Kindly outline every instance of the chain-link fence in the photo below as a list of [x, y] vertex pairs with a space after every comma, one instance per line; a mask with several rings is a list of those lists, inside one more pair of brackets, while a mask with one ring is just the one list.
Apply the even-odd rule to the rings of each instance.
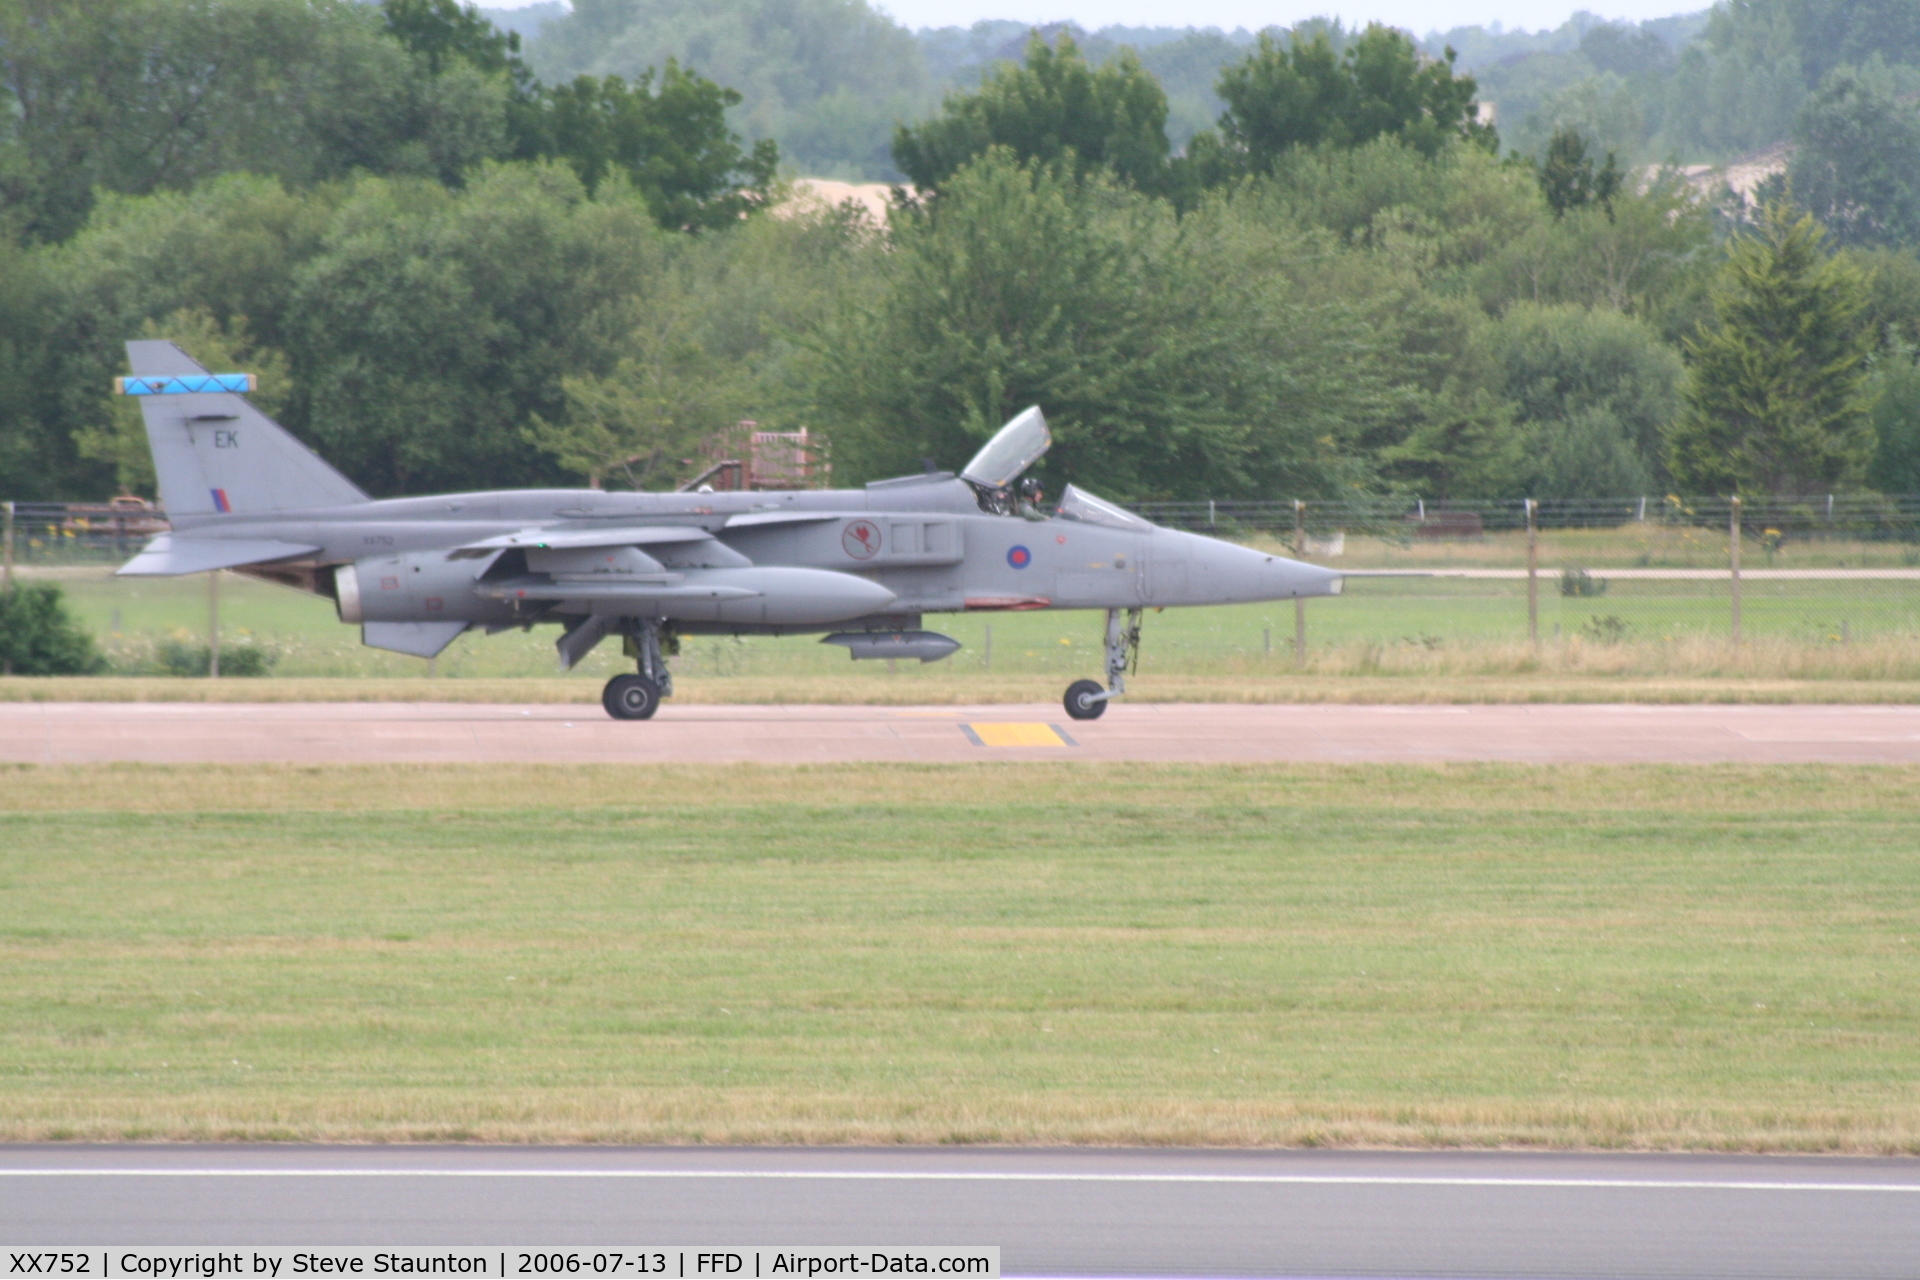
[[8, 502], [0, 505], [0, 536], [8, 563], [24, 565], [112, 564], [128, 559], [153, 535], [169, 529], [163, 510], [138, 499], [122, 499], [107, 503], [85, 504]]
[[1308, 644], [1348, 641], [1428, 644], [1579, 638], [1593, 644], [1700, 639], [1835, 643], [1874, 639], [1920, 640], [1920, 496], [1825, 496], [1752, 500], [1658, 497], [1433, 504], [1419, 501], [1144, 504], [1141, 513], [1161, 524], [1274, 547], [1349, 572], [1343, 608], [1314, 610]]

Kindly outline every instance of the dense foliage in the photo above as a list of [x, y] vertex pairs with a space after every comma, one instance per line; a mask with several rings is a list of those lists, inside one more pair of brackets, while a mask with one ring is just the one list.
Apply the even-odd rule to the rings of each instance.
[[238, 169], [302, 186], [362, 173], [421, 176], [452, 186], [486, 160], [557, 158], [571, 162], [591, 184], [612, 166], [625, 170], [666, 226], [699, 219], [711, 204], [731, 219], [741, 198], [763, 193], [778, 157], [768, 146], [747, 150], [726, 126], [725, 111], [739, 96], [667, 63], [660, 78], [577, 80], [553, 90], [538, 83], [518, 59], [518, 36], [503, 35], [454, 0], [386, 0], [378, 7], [340, 0], [0, 0], [0, 93], [10, 108], [0, 120], [0, 196], [9, 230], [32, 240], [63, 241], [83, 225], [101, 191], [137, 195], [185, 188]]
[[1143, 191], [1160, 192], [1169, 188], [1169, 144], [1166, 132], [1167, 104], [1163, 89], [1132, 55], [1126, 53], [1096, 70], [1087, 63], [1070, 35], [1062, 33], [1053, 46], [1036, 34], [1029, 42], [1023, 66], [1004, 62], [977, 92], [950, 95], [941, 113], [917, 126], [900, 125], [894, 137], [893, 156], [902, 173], [922, 192], [935, 192], [958, 171], [994, 147], [1006, 148], [1017, 160], [1062, 163], [1078, 179], [1100, 168]]
[[1679, 483], [1693, 491], [1803, 493], [1861, 486], [1877, 444], [1869, 416], [1866, 373], [1874, 338], [1864, 317], [1870, 293], [1864, 275], [1851, 264], [1821, 254], [1822, 231], [1812, 217], [1769, 204], [1755, 233], [1737, 237], [1712, 291], [1718, 326], [1686, 344], [1691, 366], [1686, 392], [1687, 409], [1670, 434], [1671, 466]]
[[0, 590], [0, 675], [88, 675], [103, 672], [107, 664], [95, 647], [91, 634], [68, 612], [59, 586], [45, 583], [16, 584]]
[[[1255, 38], [1099, 34], [992, 26], [910, 39], [859, 0], [762, 0], [682, 10], [671, 0], [581, 0], [528, 45], [455, 0], [100, 0], [100, 5], [0, 0], [0, 212], [0, 496], [89, 497], [152, 484], [139, 415], [107, 393], [129, 336], [169, 337], [209, 364], [258, 372], [261, 405], [374, 493], [542, 484], [669, 485], [697, 471], [716, 437], [742, 421], [825, 433], [839, 482], [959, 463], [1009, 414], [1040, 402], [1058, 433], [1046, 471], [1118, 498], [1335, 496], [1395, 489], [1436, 499], [1660, 493], [1675, 489], [1920, 489], [1920, 133], [1898, 17], [1920, 1], [1730, 0], [1693, 25], [1587, 22], [1557, 46], [1516, 50], [1468, 30], [1457, 58], [1397, 31], [1320, 22]], [[1716, 110], [1754, 115], [1757, 67], [1796, 87], [1765, 127], [1796, 145], [1768, 214], [1646, 159], [1650, 139], [1676, 137], [1678, 79], [1697, 54], [1708, 88], [1745, 67]], [[884, 218], [783, 199], [770, 131], [825, 147], [832, 119], [914, 183]], [[1579, 112], [1511, 115], [1504, 158], [1482, 111], [1491, 82], [1557, 58], [1666, 113], [1636, 134]], [[1205, 81], [1209, 113], [1176, 96]]]

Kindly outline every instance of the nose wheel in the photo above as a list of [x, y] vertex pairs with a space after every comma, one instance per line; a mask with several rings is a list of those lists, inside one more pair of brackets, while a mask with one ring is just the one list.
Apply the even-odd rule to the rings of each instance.
[[1097, 680], [1084, 679], [1069, 685], [1064, 698], [1065, 711], [1074, 720], [1091, 720], [1099, 718], [1104, 712], [1110, 695]]
[[1105, 645], [1107, 683], [1104, 687], [1095, 680], [1080, 680], [1068, 687], [1064, 698], [1064, 707], [1070, 718], [1077, 720], [1095, 720], [1104, 713], [1108, 701], [1125, 693], [1125, 676], [1131, 671], [1137, 671], [1142, 609], [1127, 609], [1124, 625], [1119, 609], [1107, 609]]

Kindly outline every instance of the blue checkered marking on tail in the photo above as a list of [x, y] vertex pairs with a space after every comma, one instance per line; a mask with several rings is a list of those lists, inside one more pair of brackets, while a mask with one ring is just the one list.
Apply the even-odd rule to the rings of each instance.
[[255, 375], [244, 373], [206, 374], [122, 377], [115, 379], [115, 393], [133, 396], [226, 392], [249, 393], [256, 389]]

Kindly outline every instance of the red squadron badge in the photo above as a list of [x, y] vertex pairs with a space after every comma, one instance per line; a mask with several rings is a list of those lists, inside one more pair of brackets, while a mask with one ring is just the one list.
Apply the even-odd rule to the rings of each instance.
[[877, 526], [873, 523], [862, 520], [850, 523], [843, 531], [842, 540], [844, 549], [850, 557], [860, 560], [870, 559], [881, 550], [881, 535]]

